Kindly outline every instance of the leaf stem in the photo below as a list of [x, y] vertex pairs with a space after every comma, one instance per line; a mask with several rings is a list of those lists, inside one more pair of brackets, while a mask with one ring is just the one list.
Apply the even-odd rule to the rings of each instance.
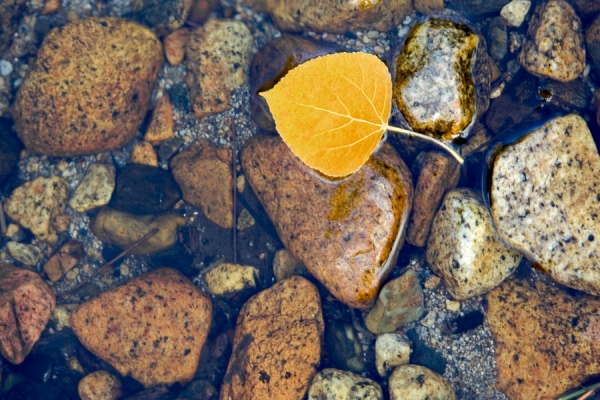
[[443, 148], [451, 154], [460, 164], [464, 164], [464, 159], [455, 151], [449, 146], [442, 142], [438, 140], [420, 133], [415, 132], [393, 126], [387, 125], [383, 125], [384, 129], [392, 131], [399, 133], [406, 134], [410, 136], [415, 136], [433, 143]]

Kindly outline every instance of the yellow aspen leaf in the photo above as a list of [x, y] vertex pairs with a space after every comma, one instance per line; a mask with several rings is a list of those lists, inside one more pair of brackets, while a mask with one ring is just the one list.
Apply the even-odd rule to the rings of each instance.
[[276, 123], [277, 130], [292, 152], [310, 167], [332, 177], [347, 176], [359, 169], [368, 159], [379, 143], [386, 129], [391, 109], [392, 82], [388, 68], [376, 56], [364, 53], [338, 53], [313, 59], [291, 70], [273, 89], [261, 94], [266, 99]]

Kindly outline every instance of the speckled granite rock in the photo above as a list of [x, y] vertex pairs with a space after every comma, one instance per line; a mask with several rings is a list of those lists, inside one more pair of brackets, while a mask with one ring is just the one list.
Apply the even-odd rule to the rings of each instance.
[[38, 247], [33, 245], [29, 245], [12, 241], [11, 241], [6, 244], [6, 248], [11, 256], [17, 261], [23, 264], [31, 267], [35, 266], [43, 259], [43, 255], [42, 250]]
[[231, 150], [227, 148], [217, 148], [205, 139], [199, 139], [192, 147], [173, 158], [170, 165], [173, 176], [181, 188], [184, 200], [201, 208], [208, 219], [223, 228], [231, 228], [233, 224], [233, 205], [231, 161]]
[[600, 160], [594, 141], [585, 120], [574, 114], [551, 120], [539, 129], [530, 133], [518, 142], [503, 149], [496, 157], [493, 167], [491, 196], [492, 200], [492, 212], [498, 231], [504, 239], [523, 252], [542, 269], [548, 272], [553, 279], [565, 285], [600, 296], [600, 223], [597, 218], [600, 212], [599, 178]]
[[0, 120], [0, 184], [6, 178], [19, 159], [19, 156], [21, 148], [20, 142], [18, 140], [9, 129], [9, 124]]
[[253, 58], [250, 71], [251, 78], [250, 83], [250, 106], [253, 120], [262, 129], [275, 132], [275, 124], [267, 103], [264, 97], [257, 94], [270, 89], [291, 69], [310, 59], [336, 51], [336, 47], [325, 45], [302, 37], [291, 35], [283, 35], [267, 43]]
[[200, 354], [210, 328], [212, 316], [212, 308], [210, 300], [191, 282], [175, 269], [161, 268], [131, 280], [124, 285], [106, 292], [78, 306], [71, 314], [71, 326], [78, 339], [89, 350], [113, 366], [124, 376], [129, 375], [147, 387], [162, 384], [185, 383], [192, 380], [198, 365]]
[[408, 227], [406, 239], [408, 243], [418, 247], [423, 247], [426, 243], [436, 211], [441, 202], [446, 191], [455, 188], [458, 184], [460, 177], [460, 169], [458, 164], [455, 159], [443, 153], [435, 151], [431, 151], [426, 154], [422, 165], [415, 189], [413, 205], [413, 209]]
[[510, 26], [517, 27], [521, 26], [531, 6], [531, 0], [513, 0], [503, 7], [500, 13], [502, 17]]
[[173, 31], [179, 28], [185, 23], [194, 2], [193, 0], [133, 0], [133, 19], [149, 27], [160, 36], [164, 36]]
[[194, 115], [199, 118], [227, 110], [231, 104], [231, 91], [246, 83], [249, 66], [254, 46], [254, 41], [251, 33], [243, 22], [239, 21], [214, 19], [191, 32], [186, 53], [187, 81]]
[[354, 373], [330, 368], [328, 368], [319, 372], [312, 381], [308, 394], [308, 400], [332, 399], [339, 400], [352, 400], [356, 399], [367, 400], [384, 400], [383, 393], [379, 385], [371, 379], [363, 377]]
[[587, 49], [595, 65], [597, 70], [600, 71], [600, 14], [587, 29], [586, 32], [586, 39]]
[[496, 360], [498, 367], [496, 387], [513, 400], [554, 399], [567, 390], [578, 386], [589, 377], [600, 373], [600, 365], [597, 355], [600, 350], [600, 337], [598, 328], [600, 324], [600, 303], [598, 299], [587, 296], [575, 299], [563, 291], [555, 287], [539, 281], [532, 284], [525, 280], [510, 279], [487, 295], [486, 317], [496, 340]]
[[284, 245], [321, 282], [341, 301], [355, 308], [367, 308], [371, 306], [383, 281], [394, 264], [397, 252], [403, 243], [405, 226], [411, 209], [413, 193], [411, 176], [405, 164], [389, 144], [385, 144], [350, 178], [337, 182], [326, 182], [293, 155], [280, 137], [271, 137], [259, 135], [248, 142], [241, 155], [242, 165], [248, 181], [273, 222]]
[[0, 5], [0, 53], [3, 53], [7, 49], [18, 26], [18, 20], [26, 4], [26, 0], [4, 0]]
[[465, 20], [455, 15], [440, 15], [418, 23], [411, 29], [396, 62], [396, 70], [393, 88], [393, 99], [407, 122], [416, 131], [447, 140], [466, 135], [465, 131], [472, 123], [477, 116], [483, 114], [488, 109], [490, 92], [490, 71], [485, 40], [481, 34]]
[[417, 320], [425, 311], [422, 289], [416, 276], [415, 271], [411, 268], [401, 276], [388, 282], [381, 290], [376, 303], [365, 319], [365, 324], [370, 331], [377, 334], [393, 332], [404, 325]]
[[138, 24], [120, 18], [89, 18], [75, 21], [52, 31], [46, 36], [34, 62], [18, 91], [15, 101], [13, 116], [19, 136], [27, 148], [33, 152], [53, 156], [72, 156], [99, 153], [120, 148], [132, 139], [146, 114], [157, 77], [163, 62], [162, 44], [150, 30]]
[[457, 400], [451, 385], [444, 377], [422, 366], [409, 364], [396, 368], [390, 377], [388, 385], [390, 393], [390, 400], [403, 400], [407, 399], [414, 400]]
[[522, 257], [520, 253], [508, 248], [495, 233], [490, 213], [479, 196], [470, 189], [456, 189], [448, 193], [435, 217], [427, 247], [426, 258], [428, 264], [434, 272], [442, 277], [448, 290], [456, 300], [464, 300], [486, 292], [499, 284], [513, 272], [519, 264]]
[[386, 376], [387, 372], [398, 366], [408, 364], [410, 360], [411, 349], [410, 345], [400, 334], [394, 333], [385, 333], [377, 337], [375, 346], [376, 360], [376, 365], [379, 375]]
[[117, 400], [123, 396], [123, 389], [122, 384], [118, 378], [103, 369], [89, 374], [82, 378], [78, 385], [78, 393], [81, 400]]
[[282, 30], [299, 32], [305, 30], [343, 34], [348, 31], [353, 31], [365, 29], [373, 29], [386, 32], [396, 27], [412, 10], [412, 0], [369, 0], [363, 1], [343, 0], [244, 0], [242, 1], [259, 11], [270, 13], [277, 26]]
[[55, 297], [44, 281], [34, 272], [16, 267], [5, 263], [0, 263], [0, 342], [2, 355], [13, 364], [20, 364], [25, 358], [33, 346], [38, 340], [47, 323], [50, 319], [56, 305]]
[[109, 203], [115, 187], [115, 177], [116, 171], [114, 165], [98, 163], [90, 166], [84, 178], [75, 191], [68, 204], [78, 212], [85, 212], [105, 205]]
[[66, 180], [60, 177], [55, 176], [48, 178], [40, 177], [33, 181], [27, 182], [13, 191], [10, 197], [5, 201], [4, 208], [7, 215], [16, 222], [25, 228], [30, 229], [39, 240], [52, 244], [56, 243], [58, 239], [56, 226], [55, 225], [56, 218], [64, 213], [68, 196], [68, 184]]
[[261, 399], [299, 400], [304, 398], [311, 380], [316, 373], [320, 361], [324, 327], [319, 294], [315, 286], [302, 277], [293, 277], [277, 283], [256, 295], [246, 302], [239, 313], [231, 357], [221, 390], [220, 400]]
[[175, 243], [177, 239], [176, 234], [178, 228], [185, 225], [186, 219], [176, 214], [142, 215], [135, 215], [109, 208], [103, 208], [95, 217], [90, 224], [89, 228], [95, 236], [102, 241], [124, 249], [131, 245], [156, 228], [158, 232], [130, 251], [129, 254], [149, 254], [161, 251], [172, 247]]
[[256, 281], [255, 276], [258, 277], [260, 273], [258, 268], [251, 266], [227, 263], [223, 263], [207, 272], [204, 278], [208, 287], [210, 293], [214, 295], [223, 295], [234, 294], [237, 292], [256, 287]]
[[535, 10], [530, 21], [527, 33], [527, 39], [518, 57], [518, 61], [526, 70], [535, 75], [548, 77], [565, 82], [571, 81], [577, 78], [585, 67], [585, 46], [581, 21], [569, 3], [563, 0], [551, 0], [539, 5]]

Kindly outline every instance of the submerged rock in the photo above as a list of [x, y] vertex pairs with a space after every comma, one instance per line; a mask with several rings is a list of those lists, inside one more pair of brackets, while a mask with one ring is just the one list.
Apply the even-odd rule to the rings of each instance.
[[295, 275], [304, 276], [309, 274], [302, 262], [298, 260], [286, 249], [281, 249], [276, 252], [273, 261], [273, 274], [277, 282]]
[[466, 136], [464, 132], [479, 115], [483, 114], [488, 108], [490, 92], [490, 71], [485, 41], [479, 33], [469, 26], [467, 21], [453, 16], [431, 18], [416, 24], [411, 30], [396, 61], [396, 75], [393, 87], [393, 99], [407, 122], [415, 131], [446, 140], [452, 140], [459, 136]]
[[130, 251], [129, 254], [150, 254], [164, 250], [174, 245], [177, 239], [176, 234], [178, 228], [185, 225], [186, 219], [175, 214], [145, 215], [139, 216], [108, 208], [103, 208], [96, 216], [90, 224], [90, 231], [102, 241], [124, 249], [142, 238], [156, 228], [158, 232]]
[[403, 243], [405, 226], [411, 209], [413, 194], [411, 175], [405, 164], [389, 144], [383, 144], [355, 174], [342, 181], [327, 182], [311, 170], [294, 155], [280, 137], [270, 137], [259, 135], [249, 141], [241, 154], [242, 164], [246, 177], [274, 224], [283, 243], [293, 256], [304, 263], [308, 270], [341, 301], [355, 308], [367, 308], [374, 302], [380, 286], [395, 262], [399, 250]]
[[118, 378], [108, 372], [108, 371], [101, 370], [92, 373], [84, 377], [78, 384], [78, 393], [81, 400], [117, 400], [123, 396], [123, 389], [122, 384]]
[[188, 71], [187, 80], [194, 115], [199, 118], [227, 110], [231, 104], [231, 91], [246, 83], [250, 61], [254, 45], [254, 41], [251, 33], [244, 23], [240, 21], [213, 19], [191, 33], [188, 44], [186, 66]]
[[56, 306], [56, 300], [50, 289], [42, 279], [35, 272], [18, 268], [6, 263], [0, 263], [0, 344], [3, 357], [14, 364], [20, 364], [40, 337]]
[[18, 21], [22, 12], [25, 8], [26, 0], [5, 0], [0, 5], [0, 53], [3, 53], [7, 49], [18, 26]]
[[447, 289], [456, 300], [464, 300], [484, 293], [501, 283], [505, 279], [517, 268], [522, 258], [521, 254], [508, 248], [500, 239], [495, 232], [490, 212], [476, 193], [469, 189], [456, 189], [447, 194], [440, 209], [435, 217], [427, 247], [426, 259], [432, 270], [443, 278]]
[[531, 0], [513, 0], [503, 7], [501, 11], [501, 15], [504, 20], [510, 25], [514, 27], [519, 27], [523, 22], [528, 12], [531, 5]]
[[422, 366], [409, 364], [396, 368], [390, 377], [389, 382], [390, 400], [403, 400], [407, 399], [416, 400], [456, 400], [456, 396], [449, 382], [442, 376]]
[[184, 200], [192, 204], [200, 207], [208, 219], [223, 228], [231, 228], [233, 224], [233, 202], [232, 185], [233, 179], [231, 169], [232, 160], [231, 150], [226, 148], [217, 148], [206, 140], [200, 139], [189, 149], [178, 154], [171, 162], [170, 166], [174, 177], [182, 190]]
[[366, 317], [365, 324], [370, 331], [377, 334], [393, 332], [404, 325], [416, 320], [425, 312], [423, 294], [422, 289], [419, 283], [414, 270], [411, 268], [401, 276], [387, 283], [382, 289], [378, 296], [376, 304]]
[[586, 64], [585, 44], [582, 29], [582, 23], [570, 4], [563, 0], [551, 0], [541, 4], [536, 8], [531, 18], [527, 34], [527, 39], [518, 57], [518, 62], [529, 72], [538, 76], [546, 76], [560, 81], [567, 82], [576, 79], [584, 69]]
[[234, 294], [237, 292], [256, 287], [256, 281], [255, 277], [258, 277], [260, 272], [256, 267], [236, 264], [223, 263], [206, 273], [205, 278], [210, 293], [214, 295], [223, 295]]
[[6, 248], [11, 256], [17, 261], [23, 264], [31, 267], [35, 266], [43, 259], [43, 255], [42, 250], [38, 247], [33, 245], [29, 245], [12, 241], [11, 241], [6, 244]]
[[191, 381], [197, 368], [200, 354], [210, 328], [212, 316], [212, 308], [210, 300], [191, 282], [177, 271], [169, 268], [161, 268], [131, 280], [124, 285], [106, 292], [80, 305], [71, 313], [71, 327], [83, 345], [92, 352], [113, 366], [121, 374], [125, 376], [129, 375], [147, 387], [163, 384], [184, 383]]
[[331, 366], [337, 368], [344, 370], [348, 370], [357, 373], [363, 373], [365, 366], [363, 360], [363, 352], [362, 347], [355, 330], [351, 324], [335, 319], [327, 321], [325, 327], [325, 339], [324, 348], [328, 349], [327, 355], [331, 362]]
[[179, 28], [185, 23], [194, 2], [193, 0], [133, 0], [133, 13], [132, 18], [149, 27], [160, 36], [164, 36], [173, 31]]
[[76, 266], [78, 262], [85, 254], [83, 243], [73, 239], [68, 242], [55, 254], [47, 261], [43, 268], [44, 271], [52, 282], [55, 282], [62, 278], [62, 276]]
[[52, 30], [45, 38], [35, 61], [19, 88], [15, 101], [13, 114], [17, 131], [24, 144], [31, 152], [53, 156], [70, 156], [95, 154], [120, 148], [132, 139], [146, 114], [157, 77], [163, 62], [162, 45], [150, 30], [136, 23], [118, 18], [88, 18], [72, 22], [58, 29]]
[[116, 180], [116, 185], [111, 202], [111, 207], [134, 214], [151, 214], [163, 212], [168, 210], [181, 199], [182, 194], [180, 189], [170, 172], [161, 168], [138, 164], [129, 164], [117, 171]]
[[314, 377], [308, 393], [308, 400], [319, 399], [354, 400], [354, 399], [369, 400], [384, 400], [383, 393], [379, 385], [374, 380], [350, 372], [328, 368], [321, 371]]
[[16, 222], [25, 228], [30, 229], [39, 240], [52, 244], [56, 243], [58, 240], [57, 232], [59, 227], [56, 226], [57, 218], [63, 214], [65, 210], [68, 197], [68, 184], [66, 180], [60, 177], [55, 176], [48, 178], [40, 177], [33, 181], [27, 182], [14, 190], [9, 198], [5, 201], [4, 208], [7, 215]]
[[586, 30], [586, 39], [587, 49], [596, 67], [596, 70], [600, 71], [600, 14]]
[[234, 400], [252, 398], [260, 399], [297, 400], [303, 399], [320, 361], [324, 327], [319, 294], [315, 286], [302, 277], [293, 277], [279, 282], [248, 300], [241, 309], [238, 317], [232, 354], [221, 390], [221, 400]]
[[108, 204], [110, 200], [115, 187], [115, 167], [111, 164], [98, 163], [91, 165], [84, 178], [78, 186], [70, 200], [69, 205], [78, 212], [85, 212]]
[[165, 141], [175, 137], [174, 128], [173, 110], [169, 95], [164, 93], [163, 95], [157, 102], [153, 110], [151, 120], [144, 136], [144, 141], [148, 142], [154, 146], [160, 145]]
[[508, 242], [524, 253], [540, 268], [548, 272], [553, 279], [562, 284], [600, 296], [600, 219], [600, 197], [598, 189], [600, 185], [600, 156], [585, 120], [579, 116], [573, 114], [551, 120], [540, 128], [531, 132], [515, 143], [507, 146], [500, 151], [493, 162], [491, 197], [492, 214], [499, 233]]
[[498, 368], [496, 387], [513, 400], [548, 399], [556, 398], [566, 390], [577, 387], [589, 378], [600, 373], [600, 364], [596, 355], [600, 350], [600, 337], [598, 329], [600, 325], [600, 300], [587, 296], [575, 299], [560, 289], [540, 281], [533, 283], [520, 279], [510, 279], [486, 295], [487, 303], [486, 318], [495, 337], [495, 351]]
[[373, 29], [386, 32], [396, 27], [412, 10], [412, 1], [408, 0], [363, 1], [301, 0], [244, 0], [243, 2], [262, 12], [270, 13], [277, 26], [282, 30], [298, 32], [305, 30], [343, 34], [348, 31], [354, 31], [364, 29]]
[[375, 346], [376, 358], [376, 365], [379, 375], [386, 376], [388, 370], [391, 370], [398, 366], [408, 364], [410, 360], [411, 349], [410, 345], [400, 334], [394, 333], [385, 333], [377, 337]]

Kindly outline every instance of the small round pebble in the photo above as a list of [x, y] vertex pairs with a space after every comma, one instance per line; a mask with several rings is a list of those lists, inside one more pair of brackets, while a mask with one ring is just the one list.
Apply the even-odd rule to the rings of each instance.
[[375, 346], [377, 370], [381, 376], [385, 376], [387, 372], [395, 367], [409, 363], [411, 350], [410, 345], [400, 334], [394, 333], [387, 333], [379, 336], [377, 338]]
[[415, 400], [456, 400], [455, 394], [451, 386], [445, 378], [438, 374], [422, 366], [409, 364], [401, 366], [395, 369], [389, 380], [390, 400], [404, 400], [408, 399]]
[[78, 394], [82, 400], [115, 400], [123, 395], [122, 385], [118, 378], [106, 371], [101, 370], [92, 373], [84, 377], [80, 382], [78, 386]]
[[13, 67], [11, 63], [5, 60], [0, 60], [0, 75], [5, 76], [9, 75], [13, 71]]

